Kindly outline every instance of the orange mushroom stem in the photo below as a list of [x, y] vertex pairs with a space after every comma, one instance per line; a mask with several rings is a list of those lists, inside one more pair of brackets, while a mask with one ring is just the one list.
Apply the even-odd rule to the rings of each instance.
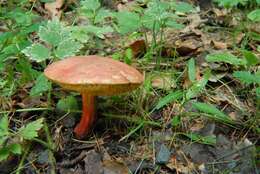
[[89, 94], [83, 93], [82, 94], [82, 110], [83, 110], [81, 119], [79, 123], [77, 125], [74, 130], [74, 132], [77, 138], [81, 138], [85, 137], [88, 133], [95, 119], [95, 96]]

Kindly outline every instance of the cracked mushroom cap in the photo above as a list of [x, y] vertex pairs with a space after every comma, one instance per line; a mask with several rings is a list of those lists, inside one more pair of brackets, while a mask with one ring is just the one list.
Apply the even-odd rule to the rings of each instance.
[[64, 59], [60, 61], [55, 62], [50, 65], [45, 69], [44, 73], [47, 78], [63, 87], [63, 88], [80, 92], [85, 92], [90, 93], [94, 95], [112, 95], [130, 91], [138, 87], [143, 81], [143, 75], [138, 71], [134, 68], [128, 65], [118, 61], [108, 58], [92, 55], [94, 56], [77, 56]]

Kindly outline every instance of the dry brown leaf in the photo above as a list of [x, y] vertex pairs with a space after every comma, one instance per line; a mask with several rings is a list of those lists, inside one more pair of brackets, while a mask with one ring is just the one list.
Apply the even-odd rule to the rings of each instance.
[[223, 9], [213, 8], [213, 12], [215, 13], [216, 17], [224, 17], [228, 15], [228, 10], [227, 9]]
[[212, 43], [215, 49], [227, 49], [227, 43], [222, 42], [218, 41], [212, 40]]
[[129, 47], [132, 51], [132, 53], [134, 57], [138, 57], [145, 54], [146, 50], [146, 45], [144, 40], [143, 39], [141, 40], [137, 40], [130, 44]]
[[177, 40], [175, 43], [177, 52], [182, 56], [186, 56], [192, 54], [196, 54], [196, 53], [198, 49], [198, 48], [202, 46], [202, 43], [201, 42], [196, 40], [197, 39], [189, 38], [186, 40]]
[[62, 13], [61, 8], [63, 6], [64, 2], [64, 0], [56, 0], [55, 2], [49, 3], [45, 3], [44, 8], [45, 6], [45, 9], [49, 12], [51, 17], [54, 18], [52, 17], [56, 17], [60, 18], [61, 16], [61, 11]]
[[191, 22], [180, 32], [183, 33], [187, 33], [191, 32], [205, 22], [206, 20], [201, 19], [200, 15], [198, 14], [191, 14], [187, 16], [187, 19]]
[[102, 164], [103, 165], [104, 173], [111, 174], [126, 174], [130, 173], [127, 171], [129, 171], [127, 166], [121, 162], [109, 160], [104, 160]]
[[169, 75], [159, 75], [155, 77], [152, 80], [152, 87], [160, 89], [168, 90], [175, 87], [175, 83], [174, 83]]

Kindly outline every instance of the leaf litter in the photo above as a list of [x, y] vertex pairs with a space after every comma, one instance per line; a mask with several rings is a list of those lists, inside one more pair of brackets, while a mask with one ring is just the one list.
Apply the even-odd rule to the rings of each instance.
[[[58, 112], [53, 115], [52, 121], [58, 120], [59, 116], [65, 117], [60, 122], [56, 122], [52, 128], [55, 133], [55, 143], [60, 145], [55, 155], [57, 163], [57, 171], [62, 174], [71, 173], [81, 174], [86, 173], [92, 174], [105, 173], [109, 174], [137, 173], [200, 173], [204, 174], [215, 173], [220, 173], [225, 170], [236, 174], [253, 173], [257, 172], [254, 159], [258, 153], [255, 146], [257, 139], [249, 132], [242, 133], [228, 125], [221, 124], [203, 116], [203, 114], [212, 114], [229, 123], [233, 121], [243, 121], [245, 114], [249, 114], [255, 111], [251, 100], [242, 98], [236, 92], [237, 84], [232, 78], [230, 84], [223, 83], [223, 80], [230, 79], [230, 64], [241, 65], [241, 61], [229, 54], [224, 56], [230, 56], [229, 60], [223, 63], [224, 68], [212, 58], [207, 61], [205, 59], [205, 53], [216, 54], [215, 50], [230, 50], [234, 44], [240, 45], [245, 36], [242, 32], [234, 37], [231, 33], [220, 30], [206, 31], [210, 19], [209, 13], [202, 11], [185, 17], [185, 20], [189, 21], [188, 25], [181, 31], [168, 31], [167, 35], [166, 52], [176, 52], [185, 62], [185, 57], [193, 56], [196, 63], [195, 69], [197, 73], [193, 79], [201, 80], [204, 67], [210, 67], [214, 73], [209, 79], [212, 91], [203, 91], [203, 95], [198, 97], [191, 97], [191, 103], [186, 103], [186, 108], [180, 109], [181, 105], [178, 102], [183, 95], [179, 90], [176, 95], [169, 93], [171, 97], [161, 99], [155, 107], [158, 117], [154, 120], [168, 120], [167, 124], [163, 124], [160, 130], [144, 126], [140, 131], [135, 132], [128, 138], [119, 143], [120, 138], [127, 134], [130, 126], [137, 126], [119, 120], [111, 121], [99, 120], [90, 136], [88, 141], [73, 140], [72, 130], [75, 120], [71, 120], [67, 113]], [[47, 172], [49, 167], [49, 154], [40, 147], [32, 149], [33, 156], [28, 157], [27, 162], [37, 160], [30, 165], [25, 173], [30, 173], [35, 167]], [[176, 88], [176, 82], [169, 74], [155, 76], [150, 85], [154, 88], [155, 94], [151, 97], [157, 99], [159, 92], [171, 91]], [[47, 105], [39, 98], [29, 99], [24, 96], [20, 96], [21, 100], [17, 103], [17, 107], [24, 108]], [[144, 40], [138, 40], [127, 46], [133, 50], [134, 58], [147, 52]], [[60, 16], [64, 1], [56, 1], [52, 3], [45, 3], [45, 8], [53, 16]], [[25, 126], [21, 131], [25, 138], [36, 138], [35, 132], [25, 132], [29, 126], [38, 131], [42, 126], [42, 120], [38, 120], [35, 124]], [[227, 23], [225, 18], [229, 15], [228, 11], [212, 8], [217, 24]], [[102, 117], [102, 111], [119, 111], [128, 110], [127, 106], [115, 105], [111, 108], [106, 106], [98, 109]], [[132, 7], [133, 1], [124, 1], [116, 6], [121, 12]], [[186, 74], [183, 87], [188, 88], [193, 85], [193, 81]], [[168, 119], [180, 117], [181, 122], [170, 123]], [[188, 66], [184, 63], [177, 68], [184, 69]], [[8, 166], [10, 167], [16, 159], [10, 159]], [[250, 26], [250, 30], [257, 31], [256, 26]], [[108, 102], [114, 103], [118, 99], [114, 98]], [[184, 109], [188, 112], [180, 116]], [[53, 100], [57, 100], [59, 96], [54, 96]], [[197, 102], [197, 108], [191, 107]], [[241, 111], [250, 111], [250, 113], [241, 113]], [[0, 172], [6, 172], [1, 166]], [[40, 114], [36, 110], [33, 114]], [[1, 108], [7, 109], [9, 105]], [[189, 113], [191, 117], [184, 116]], [[211, 110], [205, 110], [206, 106]], [[99, 101], [104, 103], [100, 97]], [[166, 54], [165, 58], [170, 54]]]

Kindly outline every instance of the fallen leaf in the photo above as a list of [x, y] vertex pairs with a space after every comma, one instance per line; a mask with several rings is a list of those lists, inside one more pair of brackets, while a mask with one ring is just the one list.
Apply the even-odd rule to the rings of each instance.
[[128, 174], [129, 172], [128, 167], [124, 164], [120, 162], [112, 160], [104, 160], [102, 164], [104, 172], [103, 170], [103, 173], [106, 174]]
[[227, 49], [227, 43], [226, 43], [219, 41], [212, 40], [212, 45], [213, 43], [214, 48], [222, 50], [225, 49]]
[[165, 75], [159, 74], [161, 75], [155, 76], [152, 80], [152, 87], [160, 89], [169, 90], [172, 88], [174, 88], [176, 86], [174, 82], [171, 77], [172, 76], [166, 75]]
[[130, 44], [129, 47], [132, 51], [133, 57], [138, 57], [144, 55], [146, 51], [146, 45], [144, 40], [143, 39], [141, 40], [137, 40]]
[[185, 40], [180, 39], [182, 40], [177, 40], [175, 43], [177, 52], [178, 52], [180, 56], [185, 56], [193, 54], [196, 54], [198, 49], [198, 48], [202, 46], [202, 43], [201, 42], [196, 40], [192, 38], [189, 38]]
[[57, 0], [54, 2], [49, 3], [45, 3], [45, 6], [44, 4], [45, 9], [49, 12], [51, 17], [53, 18], [56, 17], [60, 18], [61, 16], [61, 11], [62, 13], [61, 8], [63, 6], [64, 2], [64, 0]]

